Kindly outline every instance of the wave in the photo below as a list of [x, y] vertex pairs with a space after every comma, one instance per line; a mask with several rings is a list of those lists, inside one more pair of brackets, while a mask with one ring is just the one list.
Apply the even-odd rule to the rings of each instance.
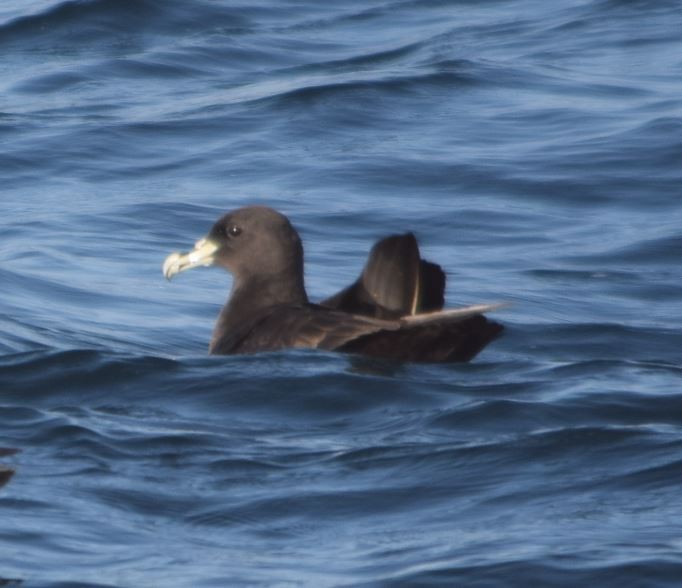
[[[393, 575], [383, 580], [392, 586], [403, 587], [419, 585], [476, 584], [495, 586], [510, 585], [516, 586], [533, 585], [541, 585], [567, 588], [585, 583], [610, 588], [618, 588], [626, 578], [646, 578], [646, 582], [656, 584], [673, 586], [682, 569], [682, 564], [664, 559], [643, 557], [638, 561], [625, 563], [616, 561], [607, 563], [597, 561], [593, 554], [567, 555], [549, 553], [544, 557], [526, 557], [518, 556], [506, 562], [492, 564], [485, 562], [474, 565], [461, 564], [433, 561], [422, 564], [419, 571], [407, 570], [400, 574]], [[359, 583], [353, 585], [359, 588], [365, 584]], [[502, 583], [501, 578], [507, 579]]]
[[105, 39], [113, 40], [123, 35], [131, 42], [134, 34], [149, 32], [156, 34], [181, 34], [195, 29], [204, 30], [207, 23], [216, 28], [221, 27], [224, 32], [243, 30], [249, 23], [248, 10], [226, 9], [211, 2], [196, 2], [190, 7], [182, 2], [154, 0], [68, 0], [46, 7], [42, 11], [13, 19], [0, 25], [0, 45], [7, 42], [34, 42], [34, 50], [59, 41], [69, 46], [77, 46], [94, 42], [101, 44]]
[[133, 29], [144, 24], [147, 19], [153, 19], [159, 16], [158, 9], [159, 3], [154, 0], [92, 0], [85, 1], [77, 0], [69, 0], [64, 2], [58, 2], [40, 12], [16, 18], [0, 25], [0, 43], [11, 40], [45, 39], [45, 31], [49, 31], [48, 37], [68, 33], [73, 35], [74, 26], [78, 25], [79, 33], [75, 38], [81, 37], [89, 27], [93, 33], [97, 29], [101, 30], [102, 24], [112, 28], [118, 20], [120, 28], [126, 20]]

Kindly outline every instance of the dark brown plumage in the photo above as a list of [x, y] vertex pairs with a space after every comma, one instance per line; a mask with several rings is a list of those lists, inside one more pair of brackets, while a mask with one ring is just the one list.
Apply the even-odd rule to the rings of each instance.
[[303, 281], [303, 250], [299, 236], [286, 217], [267, 207], [246, 207], [225, 215], [215, 224], [206, 238], [199, 241], [192, 252], [185, 254], [172, 253], [164, 262], [164, 275], [169, 279], [177, 273], [201, 265], [219, 265], [231, 272], [234, 278], [230, 298], [219, 315], [209, 348], [211, 354], [251, 353], [289, 348], [314, 348], [355, 353], [405, 361], [468, 361], [502, 332], [502, 326], [485, 318], [481, 312], [494, 309], [498, 305], [484, 305], [442, 311], [446, 277], [439, 266], [421, 259], [415, 237], [411, 234], [391, 236], [378, 242], [373, 248], [362, 274], [352, 285], [319, 304], [311, 304], [308, 300]]
[[445, 275], [439, 266], [421, 259], [416, 239], [412, 233], [401, 235], [394, 235], [385, 238], [376, 243], [370, 252], [367, 263], [360, 277], [350, 286], [319, 304], [347, 312], [382, 318], [393, 319], [412, 314], [441, 310], [444, 303]]

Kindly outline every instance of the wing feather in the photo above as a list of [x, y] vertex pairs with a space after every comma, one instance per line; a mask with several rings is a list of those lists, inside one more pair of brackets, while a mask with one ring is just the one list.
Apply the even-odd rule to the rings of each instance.
[[230, 352], [235, 353], [248, 353], [268, 350], [271, 351], [288, 348], [316, 348], [328, 350], [336, 349], [348, 342], [364, 335], [383, 330], [398, 330], [401, 322], [378, 319], [335, 311], [315, 305], [298, 306], [273, 307], [270, 312], [254, 323], [245, 335]]

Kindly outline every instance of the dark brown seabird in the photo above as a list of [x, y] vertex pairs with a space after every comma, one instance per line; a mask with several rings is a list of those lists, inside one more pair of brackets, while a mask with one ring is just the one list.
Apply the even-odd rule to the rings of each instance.
[[443, 310], [445, 275], [439, 266], [421, 259], [415, 237], [411, 234], [390, 236], [376, 243], [361, 276], [352, 285], [318, 304], [309, 303], [304, 285], [303, 250], [299, 235], [285, 216], [271, 208], [253, 205], [230, 212], [219, 219], [206, 237], [198, 241], [188, 254], [171, 253], [163, 264], [163, 274], [169, 280], [176, 274], [198, 266], [219, 265], [233, 274], [232, 293], [221, 311], [214, 329], [209, 348], [210, 354], [235, 354], [295, 348], [312, 348], [354, 353], [402, 361], [453, 362], [470, 360], [502, 332], [503, 326], [484, 317], [482, 313], [499, 308], [499, 303]]

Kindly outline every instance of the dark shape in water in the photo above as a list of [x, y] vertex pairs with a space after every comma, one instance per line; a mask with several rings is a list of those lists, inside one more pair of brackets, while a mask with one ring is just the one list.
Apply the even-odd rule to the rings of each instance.
[[298, 347], [341, 351], [404, 361], [450, 362], [470, 360], [503, 331], [502, 326], [485, 318], [481, 313], [497, 308], [501, 305], [479, 305], [442, 311], [445, 277], [440, 266], [421, 260], [416, 240], [412, 234], [392, 236], [376, 243], [361, 277], [352, 285], [320, 304], [310, 304], [304, 287], [302, 245], [299, 235], [285, 216], [267, 207], [254, 206], [239, 209], [220, 217], [206, 237], [198, 241], [192, 251], [185, 254], [173, 253], [166, 258], [163, 267], [164, 276], [169, 280], [177, 273], [199, 266], [218, 265], [232, 273], [234, 278], [231, 296], [219, 315], [209, 348], [212, 354], [238, 354]]
[[[4, 486], [11, 479], [15, 472], [12, 468], [9, 468], [0, 464], [0, 487]], [[19, 449], [13, 448], [0, 447], [0, 457], [8, 456], [13, 455], [19, 452]]]
[[14, 474], [14, 470], [10, 468], [0, 465], [0, 487], [4, 486], [11, 478]]

